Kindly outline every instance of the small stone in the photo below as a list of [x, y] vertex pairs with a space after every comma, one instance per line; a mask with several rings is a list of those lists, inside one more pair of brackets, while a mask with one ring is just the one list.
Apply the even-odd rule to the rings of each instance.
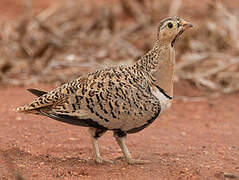
[[188, 134], [185, 132], [181, 132], [182, 137], [183, 136], [186, 136]]
[[96, 56], [99, 58], [103, 58], [107, 56], [107, 51], [105, 50], [100, 50], [97, 54]]
[[78, 140], [78, 138], [69, 138], [69, 140], [74, 141]]
[[77, 57], [73, 54], [71, 54], [66, 57], [67, 61], [74, 61], [76, 58]]
[[204, 151], [204, 153], [206, 156], [209, 152], [208, 151]]
[[21, 119], [22, 121], [22, 117], [18, 116], [17, 118], [16, 116], [16, 120], [20, 121]]
[[39, 175], [35, 173], [34, 175], [33, 173], [33, 177], [37, 177]]
[[23, 164], [17, 164], [18, 167], [25, 167], [25, 165]]
[[81, 174], [80, 173], [75, 171], [73, 171], [72, 174], [73, 176], [77, 176]]

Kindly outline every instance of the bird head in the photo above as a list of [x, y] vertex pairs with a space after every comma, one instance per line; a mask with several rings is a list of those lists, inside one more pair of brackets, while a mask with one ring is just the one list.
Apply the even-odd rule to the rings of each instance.
[[169, 43], [173, 47], [175, 42], [182, 33], [187, 29], [192, 27], [194, 26], [190, 23], [186, 21], [179, 17], [170, 17], [161, 21], [158, 27], [158, 39], [160, 43]]

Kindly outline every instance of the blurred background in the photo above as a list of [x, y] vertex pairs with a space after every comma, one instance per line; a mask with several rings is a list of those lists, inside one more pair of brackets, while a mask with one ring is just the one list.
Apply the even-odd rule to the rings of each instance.
[[151, 48], [156, 38], [156, 27], [162, 18], [178, 15], [193, 23], [196, 27], [186, 32], [176, 44], [177, 64], [175, 81], [184, 84], [188, 84], [203, 92], [232, 93], [238, 91], [239, 87], [239, 20], [238, 2], [229, 0], [203, 0], [199, 1], [181, 0], [130, 0], [104, 0], [100, 1], [94, 0], [87, 1], [81, 0], [0, 0], [0, 6], [1, 13], [0, 18], [0, 85], [27, 85], [39, 83], [51, 83], [58, 85], [77, 77], [85, 73], [111, 65], [132, 63]]
[[[0, 130], [0, 179], [67, 179], [75, 177], [93, 179], [99, 177], [105, 179], [170, 179], [212, 179], [239, 178], [239, 120], [239, 100], [239, 0], [233, 0], [86, 0], [0, 0]], [[122, 154], [110, 133], [106, 134], [100, 143], [103, 156], [112, 159], [117, 160], [117, 164], [99, 166], [93, 163], [90, 141], [87, 135], [87, 129], [59, 123], [40, 116], [29, 116], [13, 112], [12, 109], [32, 101], [33, 96], [24, 89], [31, 88], [49, 90], [89, 72], [109, 66], [134, 63], [138, 58], [146, 53], [153, 45], [156, 39], [157, 26], [160, 21], [169, 16], [179, 16], [194, 24], [194, 28], [185, 32], [175, 44], [176, 54], [175, 93], [175, 100], [172, 107], [159, 118], [160, 122], [156, 122], [151, 126], [127, 139], [127, 143], [132, 153], [136, 158], [153, 160], [148, 165], [130, 166], [120, 159]]]

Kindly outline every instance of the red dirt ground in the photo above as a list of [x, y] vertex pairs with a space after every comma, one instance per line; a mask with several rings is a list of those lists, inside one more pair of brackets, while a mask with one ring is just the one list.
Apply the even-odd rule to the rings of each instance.
[[[218, 98], [208, 100], [199, 102], [184, 102], [180, 100], [176, 100], [171, 109], [166, 112], [149, 127], [139, 133], [128, 136], [127, 144], [134, 157], [151, 160], [151, 163], [142, 165], [129, 165], [119, 157], [122, 155], [110, 132], [100, 139], [100, 148], [103, 156], [116, 160], [116, 164], [109, 164], [99, 165], [94, 163], [90, 139], [86, 128], [68, 125], [40, 116], [19, 114], [12, 111], [13, 108], [31, 101], [33, 97], [21, 87], [10, 87], [8, 88], [0, 88], [1, 99], [0, 120], [1, 127], [0, 134], [0, 179], [14, 179], [14, 176], [21, 176], [25, 179], [76, 179], [80, 177], [84, 177], [83, 179], [192, 179], [218, 179], [222, 178], [224, 172], [227, 173], [239, 174], [239, 123], [238, 118], [239, 94], [229, 95], [224, 95]], [[48, 86], [39, 85], [35, 87], [49, 91], [52, 87]], [[176, 94], [180, 93], [183, 87], [178, 87]], [[194, 92], [187, 87], [188, 92]]]
[[[134, 158], [149, 159], [152, 163], [141, 165], [128, 165], [124, 160], [120, 159], [122, 155], [118, 146], [112, 137], [111, 133], [108, 133], [100, 139], [100, 148], [102, 156], [115, 160], [116, 164], [112, 164], [97, 165], [93, 160], [93, 155], [89, 136], [86, 128], [79, 127], [63, 124], [47, 118], [38, 116], [19, 114], [12, 111], [12, 109], [31, 101], [33, 96], [24, 90], [31, 87], [0, 87], [0, 180], [25, 179], [124, 179], [204, 179], [224, 179], [224, 175], [228, 177], [232, 174], [239, 175], [239, 113], [238, 109], [239, 105], [239, 93], [231, 95], [224, 95], [217, 98], [205, 99], [205, 101], [195, 102], [184, 102], [176, 99], [171, 109], [167, 111], [150, 126], [137, 134], [129, 135], [127, 140], [127, 144]], [[24, 11], [24, 0], [0, 0], [0, 7], [1, 13], [0, 20], [11, 19]], [[201, 94], [187, 86], [181, 84], [176, 86], [176, 94], [198, 95]], [[60, 2], [60, 0], [48, 1], [36, 1], [34, 6], [36, 10], [46, 7], [53, 2]], [[44, 85], [36, 85], [30, 88], [37, 88], [45, 90], [50, 90], [54, 86]]]

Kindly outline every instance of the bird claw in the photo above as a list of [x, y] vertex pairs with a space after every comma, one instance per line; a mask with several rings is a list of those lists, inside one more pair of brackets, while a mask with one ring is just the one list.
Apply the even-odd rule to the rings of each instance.
[[129, 158], [131, 159], [127, 159], [128, 164], [143, 164], [150, 163], [150, 161], [149, 160], [145, 160], [135, 159]]
[[114, 161], [100, 157], [98, 157], [95, 159], [96, 163], [100, 164], [107, 163], [114, 164]]

